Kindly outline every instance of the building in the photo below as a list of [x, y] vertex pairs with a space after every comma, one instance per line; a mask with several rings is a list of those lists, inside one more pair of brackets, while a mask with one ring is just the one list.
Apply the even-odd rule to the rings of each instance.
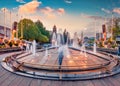
[[103, 39], [103, 33], [96, 33], [96, 40], [99, 41]]
[[[4, 38], [5, 34], [4, 33], [4, 26], [0, 26], [0, 38]], [[11, 29], [6, 27], [6, 37], [9, 38], [11, 37]]]
[[102, 25], [102, 28], [103, 38], [105, 42], [107, 38], [106, 26], [105, 24]]

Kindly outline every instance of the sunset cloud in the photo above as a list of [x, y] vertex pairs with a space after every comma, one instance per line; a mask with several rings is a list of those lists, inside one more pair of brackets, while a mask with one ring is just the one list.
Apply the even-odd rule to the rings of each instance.
[[54, 12], [56, 11], [52, 8], [50, 7], [46, 7], [42, 9], [40, 9], [41, 14], [42, 13], [49, 18], [55, 18], [56, 17]]
[[55, 10], [49, 7], [44, 7], [46, 8], [40, 9], [41, 12], [47, 15], [49, 13], [55, 12], [53, 11]]
[[[64, 14], [65, 14], [65, 12], [64, 8], [59, 8], [55, 9], [48, 6], [44, 7], [45, 8], [40, 8], [40, 5], [43, 3], [41, 2], [36, 1], [38, 0], [34, 0], [30, 2], [23, 5], [19, 6], [19, 8], [18, 12], [25, 15], [26, 14], [33, 14], [37, 12], [39, 12], [45, 16], [49, 18], [55, 18], [60, 15], [60, 16]], [[19, 1], [21, 0], [16, 0]]]
[[101, 16], [91, 15], [90, 15], [82, 13], [79, 15], [83, 18], [89, 18], [95, 20], [96, 19], [97, 20], [101, 20], [105, 18]]
[[49, 18], [56, 18], [58, 14], [59, 15], [63, 15], [65, 12], [66, 11], [62, 8], [59, 8], [56, 10], [50, 7], [46, 7], [42, 9], [40, 9], [40, 12], [47, 16]]
[[65, 10], [63, 8], [59, 8], [57, 11], [58, 14], [61, 15], [65, 14]]
[[34, 13], [36, 12], [41, 3], [42, 2], [34, 1], [36, 0], [32, 1], [26, 4], [20, 6], [19, 9], [19, 13], [23, 14]]
[[114, 8], [113, 11], [115, 13], [120, 14], [120, 8]]
[[6, 8], [2, 8], [1, 11], [3, 12], [7, 12], [10, 11]]
[[89, 18], [97, 20], [100, 20], [101, 18], [101, 20], [105, 18], [101, 16], [94, 16], [90, 15]]

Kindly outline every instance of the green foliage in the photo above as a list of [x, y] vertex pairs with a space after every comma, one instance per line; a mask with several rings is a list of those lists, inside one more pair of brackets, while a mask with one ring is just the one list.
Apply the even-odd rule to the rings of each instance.
[[[41, 31], [38, 29], [38, 27], [32, 20], [28, 19], [25, 19], [21, 20], [18, 24], [18, 36], [20, 39], [21, 35], [21, 28], [23, 28], [23, 39], [30, 40], [34, 40], [34, 39], [38, 41], [39, 42], [48, 42], [48, 38], [46, 36], [42, 35]], [[43, 26], [43, 25], [42, 24], [42, 26]]]
[[0, 43], [0, 48], [5, 48], [5, 44], [4, 43]]
[[94, 39], [90, 39], [88, 42], [89, 44], [93, 44], [94, 43]]
[[7, 44], [11, 47], [12, 47], [13, 43], [11, 41]]
[[116, 18], [118, 19], [114, 19], [114, 27], [112, 28], [113, 34], [113, 38], [115, 41], [117, 35], [118, 37], [120, 34], [120, 27], [119, 22], [120, 24], [120, 18]]
[[102, 42], [103, 41], [99, 42], [98, 47], [104, 47]]
[[47, 37], [47, 36], [40, 34], [39, 33], [37, 40], [37, 41], [42, 42], [48, 42], [49, 40]]
[[37, 29], [37, 28], [33, 22], [31, 20], [27, 19], [24, 19], [20, 21], [18, 25], [18, 29], [19, 27], [18, 32], [18, 37], [21, 37], [21, 27], [23, 30], [23, 38], [29, 40], [31, 39], [34, 40], [38, 34]]
[[36, 22], [35, 23], [41, 33], [49, 38], [50, 38], [50, 34], [48, 30], [45, 29], [47, 28], [45, 28], [40, 20], [39, 20]]

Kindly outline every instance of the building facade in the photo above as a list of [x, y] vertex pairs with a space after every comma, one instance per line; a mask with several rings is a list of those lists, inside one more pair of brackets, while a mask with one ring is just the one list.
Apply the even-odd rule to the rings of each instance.
[[11, 35], [11, 29], [6, 27], [6, 31], [5, 29], [6, 32], [4, 34], [4, 27], [2, 26], [0, 26], [0, 38], [4, 38], [5, 34], [7, 38], [10, 39]]

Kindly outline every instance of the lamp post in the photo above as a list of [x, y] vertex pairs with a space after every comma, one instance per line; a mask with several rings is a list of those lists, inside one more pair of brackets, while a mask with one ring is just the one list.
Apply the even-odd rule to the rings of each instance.
[[6, 10], [7, 9], [3, 8], [4, 16], [4, 40], [6, 37]]
[[119, 60], [120, 59], [119, 55], [120, 57], [120, 36], [117, 36], [116, 38], [116, 42], [118, 45], [118, 51], [117, 52]]
[[12, 28], [13, 30], [12, 25], [12, 12], [10, 10], [10, 23], [11, 27], [10, 25], [11, 29], [10, 34], [10, 39], [12, 39]]
[[94, 30], [95, 30], [94, 37], [95, 37], [94, 40], [93, 52], [96, 53], [96, 17], [95, 19]]
[[[23, 38], [23, 28], [22, 21], [21, 22], [21, 38]], [[22, 16], [21, 15], [21, 20], [22, 20]]]
[[113, 16], [114, 18], [113, 13], [112, 11], [112, 21], [111, 32], [111, 42], [113, 39]]
[[18, 40], [18, 20], [19, 16], [17, 12], [16, 17], [17, 17], [17, 21], [16, 32], [16, 37]]

